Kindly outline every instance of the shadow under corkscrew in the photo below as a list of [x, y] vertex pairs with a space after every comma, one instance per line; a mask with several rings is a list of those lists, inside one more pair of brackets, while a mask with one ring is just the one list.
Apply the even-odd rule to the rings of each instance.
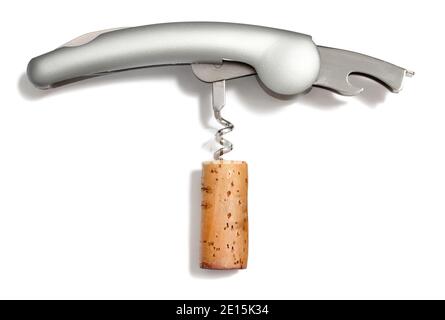
[[[194, 77], [190, 66], [168, 66], [164, 67], [142, 69], [113, 74], [104, 77], [94, 78], [53, 90], [42, 91], [33, 87], [24, 73], [18, 78], [18, 91], [24, 99], [32, 101], [38, 100], [61, 94], [89, 89], [91, 87], [101, 86], [124, 82], [155, 81], [165, 79], [176, 79], [179, 87], [185, 94], [197, 97], [199, 108], [199, 119], [202, 126], [213, 133], [215, 129], [210, 123], [212, 112], [210, 105], [210, 89], [208, 84], [203, 83]], [[322, 110], [332, 110], [344, 104], [343, 100], [337, 98], [332, 92], [317, 88], [305, 95], [284, 97], [272, 95], [260, 85], [255, 77], [249, 77], [232, 80], [228, 91], [233, 91], [243, 106], [256, 113], [269, 113], [282, 111], [283, 107], [295, 104], [302, 104]], [[190, 208], [189, 212], [190, 218], [189, 237], [190, 273], [193, 277], [202, 278], [219, 278], [233, 276], [238, 271], [221, 271], [200, 269], [199, 265], [201, 197], [200, 189], [201, 171], [195, 170], [190, 173]], [[357, 97], [364, 104], [370, 107], [374, 107], [385, 100], [387, 92], [386, 88], [371, 80], [357, 76], [351, 76], [351, 81], [360, 81], [362, 86], [366, 88], [365, 92]]]

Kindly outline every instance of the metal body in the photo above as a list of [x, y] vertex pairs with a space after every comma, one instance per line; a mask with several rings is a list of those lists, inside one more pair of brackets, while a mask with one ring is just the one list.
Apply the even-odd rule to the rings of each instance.
[[200, 80], [213, 84], [213, 109], [216, 120], [224, 127], [216, 132], [216, 141], [222, 146], [213, 154], [216, 160], [233, 149], [233, 144], [222, 136], [233, 130], [234, 125], [221, 116], [221, 111], [225, 104], [225, 80], [247, 76], [256, 75], [270, 91], [283, 95], [293, 95], [308, 92], [313, 85], [331, 90], [339, 94], [350, 96], [359, 94], [364, 90], [351, 85], [348, 78], [352, 74], [357, 74], [372, 78], [380, 82], [393, 92], [399, 92], [402, 88], [404, 78], [414, 73], [390, 63], [362, 54], [345, 50], [316, 46], [310, 36], [294, 32], [266, 27], [241, 24], [213, 22], [178, 22], [143, 26], [139, 27], [112, 29], [89, 33], [75, 39], [52, 51], [32, 59], [29, 63], [27, 72], [29, 80], [37, 87], [46, 89], [89, 78], [127, 70], [165, 65], [190, 64], [194, 73]]
[[225, 105], [225, 80], [217, 81], [212, 83], [212, 102], [215, 119], [222, 125], [225, 127], [219, 129], [215, 135], [216, 140], [222, 147], [214, 153], [214, 160], [222, 160], [223, 155], [229, 152], [233, 149], [233, 144], [228, 140], [223, 137], [225, 134], [229, 133], [234, 129], [234, 125], [223, 117], [222, 118], [221, 111]]
[[31, 60], [28, 67], [28, 77], [37, 87], [48, 88], [76, 80], [122, 70], [163, 65], [200, 63], [220, 64], [224, 61], [235, 61], [244, 63], [253, 67], [261, 80], [270, 90], [280, 94], [298, 94], [310, 88], [317, 78], [320, 68], [320, 61], [318, 51], [310, 36], [283, 30], [242, 24], [207, 22], [183, 22], [152, 25], [101, 32], [83, 36], [70, 42], [64, 46]]
[[403, 88], [403, 81], [406, 76], [411, 77], [415, 73], [402, 68], [388, 62], [355, 52], [339, 49], [317, 46], [321, 57], [322, 63], [319, 75], [317, 80], [313, 85], [331, 90], [339, 94], [347, 96], [353, 96], [361, 93], [365, 89], [355, 87], [349, 83], [349, 75], [356, 74], [371, 78], [378, 81], [388, 88], [391, 92], [398, 93]]
[[349, 84], [349, 74], [360, 74], [377, 80], [393, 92], [400, 92], [405, 76], [413, 76], [413, 72], [381, 60], [351, 51], [315, 46], [310, 36], [288, 31], [264, 27], [240, 24], [205, 22], [184, 22], [153, 25], [131, 28], [107, 30], [90, 33], [77, 38], [54, 50], [33, 59], [29, 63], [27, 72], [29, 80], [37, 87], [47, 89], [84, 79], [121, 71], [165, 65], [190, 64], [193, 72], [200, 80], [212, 84], [212, 102], [214, 115], [219, 124], [224, 126], [215, 133], [216, 142], [220, 145], [213, 155], [216, 162], [203, 165], [202, 187], [201, 258], [201, 267], [213, 269], [244, 269], [247, 265], [248, 244], [247, 189], [247, 163], [236, 161], [226, 161], [221, 158], [233, 149], [232, 143], [223, 136], [234, 130], [234, 125], [223, 117], [221, 112], [225, 105], [226, 80], [256, 75], [270, 91], [284, 95], [292, 95], [308, 92], [312, 86], [322, 87], [343, 95], [356, 95], [364, 90]]

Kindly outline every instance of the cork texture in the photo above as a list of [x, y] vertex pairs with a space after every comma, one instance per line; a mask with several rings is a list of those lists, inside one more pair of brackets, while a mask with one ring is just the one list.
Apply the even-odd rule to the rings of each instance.
[[203, 163], [201, 185], [202, 194], [201, 213], [201, 268], [210, 269], [245, 269], [247, 266], [248, 252], [248, 211], [247, 207], [248, 177], [247, 163], [241, 161], [237, 161], [219, 160], [221, 161], [211, 161]]

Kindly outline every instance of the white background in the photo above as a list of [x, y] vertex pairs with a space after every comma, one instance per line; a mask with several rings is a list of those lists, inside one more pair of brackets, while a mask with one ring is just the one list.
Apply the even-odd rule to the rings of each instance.
[[[445, 298], [445, 136], [443, 12], [440, 1], [266, 1], [116, 1], [10, 1], [2, 6], [1, 28], [0, 163], [0, 298], [319, 298]], [[309, 95], [280, 100], [267, 95], [253, 77], [228, 82], [227, 105], [222, 113], [237, 126], [230, 136], [236, 149], [226, 158], [244, 160], [249, 164], [250, 253], [248, 270], [237, 272], [213, 272], [198, 269], [200, 185], [200, 162], [211, 158], [209, 149], [216, 126], [211, 118], [210, 87], [194, 78], [189, 67], [170, 67], [130, 72], [86, 81], [48, 92], [35, 90], [23, 76], [28, 60], [86, 32], [115, 27], [193, 20], [226, 21], [265, 25], [311, 34], [317, 44], [349, 49], [378, 57], [416, 71], [416, 77], [407, 80], [403, 92], [393, 95], [374, 82], [360, 80], [367, 90], [362, 96], [346, 98], [315, 88]]]

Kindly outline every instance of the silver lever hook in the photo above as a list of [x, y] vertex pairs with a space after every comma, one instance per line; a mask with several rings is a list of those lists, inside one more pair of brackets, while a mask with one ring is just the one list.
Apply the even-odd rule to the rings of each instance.
[[214, 153], [214, 160], [222, 160], [223, 155], [229, 152], [233, 149], [233, 144], [222, 136], [230, 132], [234, 129], [234, 125], [225, 119], [221, 115], [221, 111], [225, 104], [225, 80], [220, 81], [214, 82], [212, 84], [212, 100], [214, 115], [216, 119], [220, 124], [224, 126], [223, 128], [219, 129], [215, 135], [215, 139], [222, 147]]

